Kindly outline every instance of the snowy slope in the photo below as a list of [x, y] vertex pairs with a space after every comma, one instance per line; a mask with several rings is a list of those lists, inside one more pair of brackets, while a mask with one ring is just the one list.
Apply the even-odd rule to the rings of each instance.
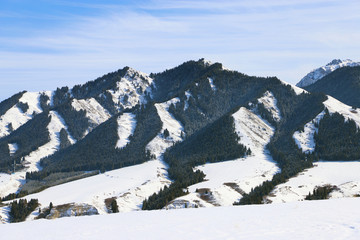
[[125, 108], [123, 109], [131, 108], [138, 104], [146, 103], [146, 96], [145, 92], [151, 95], [151, 88], [150, 86], [154, 80], [146, 74], [135, 70], [131, 68], [127, 72], [124, 77], [123, 77], [117, 82], [117, 86], [115, 90], [108, 90], [109, 93], [111, 93], [114, 102], [118, 108]]
[[[50, 111], [51, 121], [47, 127], [50, 135], [50, 141], [24, 157], [25, 161], [24, 165], [25, 169], [20, 170], [14, 174], [8, 175], [10, 174], [0, 173], [0, 197], [6, 196], [11, 193], [14, 193], [18, 191], [20, 186], [25, 183], [25, 178], [26, 172], [37, 171], [42, 170], [39, 164], [41, 159], [54, 153], [60, 148], [60, 139], [59, 137], [61, 129], [63, 128], [67, 131], [67, 127], [64, 123], [64, 121], [59, 114], [55, 111]], [[68, 134], [70, 143], [74, 144], [77, 141], [73, 139], [69, 133]]]
[[[11, 131], [8, 126], [10, 123], [12, 126], [12, 130], [15, 130], [24, 124], [28, 121], [33, 118], [33, 113], [37, 114], [42, 112], [40, 105], [40, 101], [39, 99], [42, 92], [25, 92], [19, 100], [19, 102], [28, 104], [29, 107], [25, 113], [15, 105], [11, 108], [2, 116], [0, 116], [0, 138], [9, 135]], [[51, 95], [51, 92], [45, 92], [45, 94]]]
[[288, 182], [278, 185], [267, 198], [273, 202], [287, 202], [304, 200], [307, 194], [312, 191], [317, 186], [323, 186], [328, 184], [332, 185], [336, 185], [339, 189], [332, 194], [332, 197], [336, 198], [343, 197], [352, 197], [357, 194], [360, 194], [360, 162], [356, 161], [350, 162], [349, 161], [343, 162], [320, 162], [314, 163], [314, 167], [306, 170], [300, 173], [295, 177], [291, 178]]
[[275, 130], [265, 122], [258, 116], [247, 109], [242, 107], [233, 115], [235, 122], [235, 128], [236, 132], [240, 138], [239, 142], [251, 149], [253, 155], [234, 160], [216, 163], [211, 163], [196, 167], [205, 173], [207, 181], [196, 184], [189, 187], [189, 194], [178, 198], [171, 202], [166, 208], [169, 209], [174, 208], [193, 207], [229, 206], [240, 199], [243, 193], [248, 193], [253, 188], [265, 181], [271, 179], [279, 170], [269, 154], [264, 150]]
[[286, 86], [290, 86], [294, 91], [296, 94], [297, 95], [299, 95], [303, 93], [308, 93], [307, 91], [299, 87], [294, 85], [281, 80], [280, 80], [282, 84]]
[[38, 193], [26, 196], [26, 199], [37, 198], [42, 207], [48, 206], [51, 201], [55, 205], [70, 203], [84, 204], [85, 203], [95, 206], [100, 214], [104, 214], [107, 212], [105, 206], [105, 199], [114, 197], [116, 198], [121, 212], [125, 212], [135, 210], [141, 210], [142, 202], [151, 195], [170, 183], [166, 176], [165, 166], [158, 161], [154, 160], [142, 164], [106, 172], [105, 173], [52, 187]]
[[104, 239], [156, 239], [163, 240], [168, 239], [181, 240], [185, 239], [192, 240], [205, 239], [209, 240], [228, 239], [261, 240], [266, 239], [293, 240], [316, 239], [320, 240], [337, 239], [356, 240], [360, 238], [360, 222], [358, 217], [360, 213], [360, 199], [338, 199], [329, 201], [312, 201], [283, 204], [259, 205], [202, 209], [187, 209], [171, 211], [157, 211], [137, 212], [113, 214], [105, 216], [97, 216], [73, 218], [64, 218], [51, 221], [47, 220], [40, 220], [16, 224], [1, 225], [0, 229], [2, 237], [9, 240], [28, 239], [75, 239], [79, 240]]
[[[161, 132], [147, 145], [146, 149], [151, 150], [151, 153], [155, 155], [158, 160], [165, 151], [168, 147], [172, 146], [174, 142], [182, 141], [181, 135], [184, 130], [182, 124], [173, 117], [168, 111], [170, 105], [175, 104], [181, 100], [179, 98], [175, 98], [163, 103], [154, 104], [162, 122], [163, 123]], [[166, 128], [169, 132], [169, 137], [165, 138], [163, 133]]]
[[303, 152], [312, 153], [315, 149], [315, 145], [314, 134], [319, 130], [315, 127], [315, 123], [318, 124], [323, 117], [326, 111], [322, 111], [321, 113], [317, 115], [315, 119], [308, 123], [304, 125], [304, 131], [297, 131], [293, 134], [293, 138], [298, 146]]
[[305, 87], [312, 84], [316, 82], [325, 76], [329, 74], [339, 68], [349, 66], [347, 67], [351, 67], [360, 66], [360, 62], [353, 62], [353, 61], [349, 59], [345, 60], [335, 59], [329, 63], [325, 66], [323, 66], [314, 70], [309, 73], [303, 78], [302, 78], [300, 82], [296, 84], [296, 86], [301, 87]]
[[75, 99], [72, 100], [72, 107], [77, 111], [83, 110], [86, 112], [86, 116], [89, 120], [90, 126], [88, 130], [86, 131], [85, 135], [89, 133], [91, 131], [96, 127], [107, 120], [111, 117], [111, 114], [105, 109], [93, 98], [90, 98], [85, 100], [83, 99], [79, 100]]
[[277, 101], [272, 92], [266, 91], [264, 94], [264, 96], [258, 99], [258, 102], [263, 104], [266, 109], [272, 114], [274, 120], [278, 122], [280, 121], [281, 117], [280, 111], [277, 106]]
[[131, 135], [134, 133], [136, 126], [136, 117], [134, 114], [130, 113], [124, 113], [120, 116], [119, 116], [117, 121], [118, 123], [118, 134], [119, 138], [116, 145], [116, 148], [120, 148], [120, 149], [124, 147], [130, 142], [129, 137]]
[[212, 78], [208, 78], [209, 83], [212, 90], [215, 91], [217, 90], [216, 86], [214, 85], [213, 80]]
[[[293, 136], [294, 139], [299, 148], [304, 152], [313, 152], [315, 148], [314, 133], [317, 132], [317, 128], [315, 127], [315, 123], [319, 123], [319, 122], [323, 117], [326, 111], [322, 111], [316, 118], [311, 121], [304, 126], [304, 131], [296, 131]], [[323, 101], [324, 106], [328, 109], [330, 114], [337, 112], [338, 113], [344, 116], [345, 120], [350, 119], [354, 120], [358, 127], [360, 127], [360, 109], [355, 109], [345, 104], [330, 96], [326, 96], [329, 98], [324, 102]]]
[[190, 97], [193, 97], [190, 91], [185, 91], [186, 101], [185, 99], [184, 106], [184, 111], [188, 109], [189, 105], [188, 100], [189, 102]]
[[324, 102], [325, 107], [330, 111], [328, 112], [332, 113], [337, 112], [345, 117], [345, 119], [350, 119], [354, 120], [358, 127], [360, 127], [360, 109], [351, 109], [353, 108], [345, 104], [330, 96], [326, 96], [329, 98]]

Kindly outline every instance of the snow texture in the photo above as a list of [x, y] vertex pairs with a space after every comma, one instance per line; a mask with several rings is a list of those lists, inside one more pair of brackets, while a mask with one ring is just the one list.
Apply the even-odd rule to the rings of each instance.
[[190, 92], [191, 91], [185, 91], [186, 101], [185, 99], [184, 107], [184, 111], [188, 109], [189, 105], [188, 100], [189, 102], [190, 97], [193, 97]]
[[308, 123], [304, 125], [304, 131], [296, 131], [293, 135], [295, 142], [302, 151], [308, 153], [312, 153], [315, 149], [315, 144], [314, 135], [315, 131], [317, 134], [318, 129], [315, 127], [315, 123], [318, 124], [323, 117], [325, 113], [323, 110], [321, 113], [317, 115], [315, 119]]
[[[40, 163], [41, 159], [54, 153], [60, 148], [60, 130], [63, 129], [67, 130], [67, 127], [64, 123], [64, 121], [59, 114], [55, 111], [50, 111], [49, 113], [51, 120], [47, 127], [50, 134], [49, 135], [50, 141], [29, 154], [30, 155], [25, 156], [23, 164], [25, 168], [10, 175], [11, 174], [0, 173], [0, 198], [12, 193], [18, 192], [21, 185], [25, 183], [25, 178], [26, 172], [37, 171], [41, 170]], [[76, 142], [68, 133], [70, 143], [73, 144]]]
[[115, 90], [108, 90], [109, 93], [111, 93], [114, 102], [118, 108], [128, 109], [140, 104], [146, 103], [146, 96], [145, 92], [151, 95], [151, 84], [153, 83], [153, 79], [146, 74], [135, 70], [131, 68], [127, 72], [124, 77], [123, 77], [117, 82], [117, 86]]
[[329, 111], [329, 113], [333, 113], [336, 112], [344, 116], [346, 120], [347, 119], [351, 119], [354, 120], [358, 127], [360, 127], [360, 110], [359, 108], [355, 109], [345, 104], [330, 96], [326, 96], [329, 98], [323, 103], [325, 106]]
[[263, 104], [266, 109], [272, 114], [274, 120], [278, 122], [279, 122], [281, 118], [280, 111], [277, 106], [277, 101], [272, 92], [266, 91], [264, 94], [264, 96], [258, 99], [258, 102]]
[[313, 192], [315, 186], [334, 185], [340, 188], [331, 194], [332, 198], [352, 197], [356, 195], [360, 194], [360, 177], [359, 173], [360, 169], [360, 161], [328, 162], [323, 162], [318, 162], [314, 163], [314, 167], [306, 170], [300, 173], [285, 183], [278, 185], [269, 195], [267, 199], [275, 203], [280, 202], [300, 201], [305, 199], [306, 195]]
[[289, 83], [285, 82], [281, 80], [280, 80], [282, 84], [286, 86], [290, 86], [294, 91], [296, 95], [299, 95], [303, 93], [308, 93], [307, 91], [299, 87]]
[[209, 83], [212, 90], [215, 91], [217, 90], [216, 86], [214, 85], [213, 80], [212, 78], [208, 78]]
[[130, 113], [124, 113], [120, 116], [119, 116], [117, 121], [118, 123], [118, 132], [119, 140], [117, 141], [116, 148], [120, 148], [120, 149], [124, 147], [130, 142], [129, 137], [131, 135], [134, 133], [136, 126], [136, 117], [134, 114]]
[[[169, 204], [166, 208], [169, 209], [175, 208], [196, 207], [230, 206], [241, 198], [244, 193], [248, 193], [253, 188], [267, 180], [271, 180], [273, 175], [277, 173], [279, 170], [269, 153], [265, 151], [265, 147], [274, 133], [274, 129], [270, 126], [258, 116], [242, 106], [237, 112], [233, 114], [235, 125], [235, 130], [240, 138], [239, 142], [252, 150], [252, 155], [247, 157], [223, 162], [206, 164], [195, 168], [203, 171], [206, 175], [206, 181], [190, 186], [188, 195], [178, 198]], [[203, 191], [207, 189], [208, 194], [200, 194], [198, 190]]]
[[349, 59], [345, 60], [335, 59], [326, 65], [314, 70], [309, 73], [303, 78], [302, 78], [300, 82], [296, 84], [296, 86], [301, 87], [305, 87], [315, 83], [316, 82], [327, 75], [339, 68], [344, 67], [351, 67], [360, 66], [360, 62], [353, 62], [353, 61]]
[[[164, 153], [167, 148], [173, 145], [173, 143], [183, 140], [181, 136], [184, 131], [182, 124], [173, 117], [168, 111], [170, 105], [173, 104], [175, 105], [177, 102], [181, 102], [179, 98], [175, 98], [163, 103], [154, 104], [162, 122], [163, 123], [161, 131], [147, 146], [146, 149], [151, 151], [151, 153], [155, 155], [157, 159], [161, 159], [161, 155]], [[169, 137], [165, 138], [163, 133], [166, 128], [169, 132]]]
[[[22, 110], [18, 108], [16, 104], [11, 108], [2, 116], [0, 116], [0, 138], [4, 137], [8, 135], [13, 131], [17, 129], [28, 121], [33, 118], [33, 113], [37, 114], [42, 112], [40, 105], [39, 99], [41, 92], [25, 92], [18, 102], [26, 103], [29, 107], [25, 113]], [[12, 129], [9, 129], [9, 124], [12, 124]]]
[[105, 109], [93, 98], [90, 98], [85, 100], [83, 99], [79, 100], [75, 99], [72, 100], [72, 107], [77, 111], [83, 110], [86, 112], [86, 116], [89, 120], [90, 126], [88, 130], [86, 131], [85, 135], [86, 135], [96, 127], [107, 120], [111, 117], [111, 114]]
[[339, 239], [356, 240], [360, 238], [360, 223], [358, 217], [360, 213], [360, 199], [338, 199], [334, 200], [297, 202], [284, 204], [256, 205], [248, 206], [209, 208], [211, 209], [187, 209], [171, 211], [145, 211], [113, 214], [105, 216], [78, 217], [57, 219], [52, 221], [46, 220], [40, 220], [14, 224], [0, 225], [2, 238], [10, 240], [27, 239], [54, 239], [75, 239], [80, 240], [109, 239], [153, 239], [166, 240], [170, 238], [175, 240], [192, 239], [196, 240], [201, 239], [213, 240], [222, 239], [249, 239], [253, 240], [268, 239], [292, 240], [315, 239], [323, 240], [332, 239]]

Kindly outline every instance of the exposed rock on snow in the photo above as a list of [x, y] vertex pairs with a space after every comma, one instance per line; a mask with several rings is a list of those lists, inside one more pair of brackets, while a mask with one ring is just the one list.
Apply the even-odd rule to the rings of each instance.
[[89, 133], [91, 131], [96, 127], [107, 120], [111, 117], [111, 114], [105, 109], [93, 98], [90, 98], [85, 100], [83, 99], [79, 100], [75, 99], [72, 100], [72, 108], [73, 106], [76, 111], [84, 110], [86, 112], [86, 116], [89, 120], [90, 126], [85, 135]]
[[118, 81], [117, 84], [116, 90], [108, 90], [108, 92], [112, 94], [112, 97], [114, 102], [118, 108], [128, 109], [140, 104], [146, 103], [146, 97], [148, 93], [151, 97], [151, 86], [153, 79], [146, 74], [135, 70], [130, 67], [125, 76]]
[[314, 70], [309, 73], [303, 78], [302, 78], [300, 82], [296, 84], [296, 86], [301, 87], [305, 87], [312, 84], [316, 82], [325, 76], [329, 74], [339, 68], [347, 66], [350, 67], [360, 66], [360, 62], [353, 62], [353, 61], [349, 59], [345, 60], [335, 59], [326, 65]]

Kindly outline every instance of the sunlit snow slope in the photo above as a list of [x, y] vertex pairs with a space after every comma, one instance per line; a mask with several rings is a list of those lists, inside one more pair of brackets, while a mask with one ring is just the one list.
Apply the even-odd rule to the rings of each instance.
[[223, 162], [207, 164], [197, 167], [206, 174], [206, 181], [190, 186], [188, 195], [178, 198], [171, 202], [166, 208], [170, 209], [174, 208], [195, 207], [229, 206], [240, 199], [244, 193], [250, 192], [251, 188], [255, 187], [264, 181], [269, 180], [279, 171], [271, 156], [266, 152], [265, 147], [275, 130], [265, 122], [258, 116], [246, 108], [242, 107], [237, 112], [233, 114], [236, 132], [240, 138], [240, 143], [251, 149], [252, 155], [247, 157]]

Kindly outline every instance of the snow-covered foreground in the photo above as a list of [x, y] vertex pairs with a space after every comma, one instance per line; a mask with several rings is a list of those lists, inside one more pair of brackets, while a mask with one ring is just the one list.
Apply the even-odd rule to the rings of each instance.
[[27, 199], [36, 198], [43, 207], [47, 207], [51, 201], [55, 205], [70, 203], [86, 203], [95, 206], [99, 213], [103, 214], [107, 212], [105, 206], [105, 199], [115, 197], [117, 200], [120, 212], [124, 212], [141, 209], [142, 201], [171, 182], [166, 177], [166, 172], [163, 165], [160, 161], [154, 160], [142, 164], [111, 171], [105, 173], [52, 187], [38, 193], [26, 196]]
[[16, 224], [0, 225], [1, 238], [6, 239], [78, 239], [162, 239], [208, 239], [244, 239], [248, 240], [261, 239], [300, 239], [337, 239], [356, 240], [360, 238], [360, 207], [360, 198], [344, 199], [298, 202], [294, 203], [261, 205], [199, 209], [187, 209], [167, 211], [166, 210], [154, 211], [123, 213], [99, 216], [63, 218], [55, 220], [40, 220]]
[[320, 162], [314, 163], [314, 167], [306, 170], [300, 173], [295, 177], [291, 178], [288, 182], [278, 185], [267, 198], [273, 202], [282, 202], [299, 201], [305, 199], [306, 195], [310, 192], [312, 193], [313, 189], [317, 186], [323, 186], [328, 184], [337, 186], [339, 190], [336, 190], [329, 195], [333, 198], [351, 197], [360, 194], [360, 161], [354, 161], [348, 162]]

